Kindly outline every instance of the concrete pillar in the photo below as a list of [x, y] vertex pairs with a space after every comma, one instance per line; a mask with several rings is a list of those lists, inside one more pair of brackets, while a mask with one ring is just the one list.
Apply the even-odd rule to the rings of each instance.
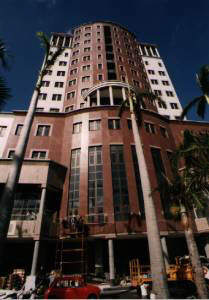
[[103, 245], [102, 240], [96, 240], [95, 243], [95, 272], [96, 276], [98, 276], [103, 275], [104, 271], [103, 264]]
[[124, 102], [126, 100], [126, 96], [125, 89], [123, 86], [122, 90], [122, 94]]
[[33, 256], [31, 271], [31, 275], [35, 276], [37, 267], [38, 257], [40, 245], [40, 239], [43, 216], [44, 209], [46, 197], [46, 187], [42, 187], [41, 199], [40, 204], [38, 216], [37, 221], [39, 230], [38, 235], [38, 240], [35, 241]]
[[90, 107], [90, 96], [87, 96], [87, 107]]
[[113, 239], [109, 239], [108, 241], [108, 245], [109, 259], [109, 268], [110, 280], [110, 284], [112, 284], [113, 285], [115, 277], [115, 273], [114, 260], [114, 252]]
[[167, 246], [166, 241], [166, 237], [161, 237], [161, 242], [163, 253], [165, 263], [166, 269], [169, 265], [169, 259]]
[[112, 86], [109, 86], [109, 91], [110, 101], [110, 105], [114, 105], [113, 97], [113, 93]]
[[100, 91], [101, 90], [97, 89], [97, 106], [100, 106]]

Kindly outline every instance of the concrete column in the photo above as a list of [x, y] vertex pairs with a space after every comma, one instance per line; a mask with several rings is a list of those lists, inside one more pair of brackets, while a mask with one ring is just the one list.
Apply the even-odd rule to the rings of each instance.
[[97, 89], [97, 106], [100, 106], [100, 91], [101, 90]]
[[90, 96], [87, 96], [87, 107], [90, 107]]
[[108, 245], [109, 259], [109, 268], [110, 280], [110, 284], [112, 284], [112, 286], [115, 278], [115, 274], [114, 259], [114, 254], [113, 239], [109, 239], [108, 241]]
[[126, 96], [125, 89], [123, 86], [122, 91], [123, 100], [126, 100]]
[[166, 269], [169, 265], [169, 259], [167, 246], [166, 241], [166, 237], [161, 237], [161, 242], [163, 253], [165, 263]]
[[114, 105], [113, 98], [113, 93], [112, 86], [109, 86], [109, 91], [110, 101], [110, 105]]
[[155, 48], [156, 52], [158, 57], [160, 57], [160, 55], [157, 48]]
[[104, 273], [103, 262], [103, 245], [102, 240], [96, 240], [95, 243], [95, 272], [96, 276], [102, 275]]
[[149, 56], [147, 49], [147, 48], [148, 47], [144, 46], [145, 51], [147, 56]]
[[41, 231], [43, 216], [44, 209], [46, 197], [46, 187], [42, 187], [41, 199], [40, 204], [38, 216], [37, 221], [39, 230], [38, 235], [38, 240], [35, 241], [33, 256], [31, 271], [31, 275], [34, 275], [35, 277], [37, 267], [38, 257], [40, 245], [40, 239]]

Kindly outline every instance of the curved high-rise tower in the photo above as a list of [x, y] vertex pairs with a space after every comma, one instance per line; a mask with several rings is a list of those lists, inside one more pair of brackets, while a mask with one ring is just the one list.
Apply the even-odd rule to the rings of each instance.
[[[144, 175], [139, 172], [130, 114], [128, 109], [119, 117], [120, 104], [126, 99], [128, 89], [135, 91], [150, 91], [161, 97], [164, 101], [148, 101], [142, 109], [142, 120], [138, 130], [141, 138], [151, 186], [154, 190], [164, 175], [171, 176], [170, 155], [182, 138], [182, 131], [187, 128], [200, 131], [208, 129], [208, 124], [178, 120], [182, 110], [181, 106], [165, 66], [155, 45], [137, 41], [136, 36], [122, 26], [111, 22], [93, 22], [76, 27], [72, 34], [52, 33], [50, 52], [54, 52], [58, 44], [64, 46], [64, 51], [55, 63], [47, 72], [43, 80], [35, 116], [15, 197], [15, 201], [9, 233], [8, 253], [12, 252], [12, 246], [16, 244], [17, 254], [16, 261], [11, 258], [10, 267], [25, 268], [29, 272], [34, 240], [41, 240], [41, 247], [38, 264], [45, 264], [47, 268], [52, 268], [54, 263], [56, 244], [59, 237], [57, 229], [61, 221], [67, 217], [77, 215], [82, 216], [88, 228], [88, 242], [89, 250], [88, 263], [90, 272], [98, 267], [101, 272], [109, 272], [109, 256], [115, 264], [115, 269], [118, 274], [128, 273], [128, 259], [137, 257], [144, 263], [148, 263], [148, 253], [146, 227], [144, 215], [144, 200], [141, 179]], [[25, 118], [26, 111], [17, 111], [0, 115], [0, 188], [3, 188], [7, 178], [9, 167]], [[171, 219], [167, 199], [161, 198], [159, 192], [153, 195], [163, 248], [171, 260], [177, 255], [187, 254], [181, 225]], [[196, 231], [204, 234], [209, 229], [205, 216], [201, 215], [201, 222], [196, 212]], [[44, 212], [41, 232], [37, 216], [40, 211], [40, 203], [44, 204]], [[26, 241], [28, 246], [24, 261], [21, 258], [21, 247]], [[51, 258], [44, 254], [44, 249], [53, 249]], [[182, 247], [173, 247], [177, 241]], [[112, 259], [112, 250], [116, 258]]]

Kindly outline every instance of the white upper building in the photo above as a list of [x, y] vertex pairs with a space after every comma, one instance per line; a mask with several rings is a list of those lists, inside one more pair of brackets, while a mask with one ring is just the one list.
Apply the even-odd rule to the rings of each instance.
[[152, 91], [158, 96], [160, 96], [164, 103], [160, 102], [157, 103], [157, 107], [159, 114], [163, 115], [171, 119], [179, 119], [182, 112], [182, 107], [179, 100], [171, 80], [164, 64], [155, 45], [150, 44], [140, 43], [140, 52], [142, 56], [142, 60], [151, 86]]

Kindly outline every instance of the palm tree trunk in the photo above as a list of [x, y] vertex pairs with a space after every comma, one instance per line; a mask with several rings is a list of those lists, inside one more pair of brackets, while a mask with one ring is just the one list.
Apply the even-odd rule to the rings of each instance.
[[140, 172], [141, 176], [141, 180], [144, 198], [145, 214], [146, 219], [147, 233], [149, 249], [151, 269], [152, 275], [153, 287], [153, 291], [158, 299], [168, 299], [169, 295], [167, 283], [167, 278], [164, 260], [163, 255], [162, 247], [160, 239], [160, 235], [157, 221], [156, 212], [152, 196], [151, 195], [151, 188], [146, 164], [140, 137], [135, 115], [133, 111], [132, 103], [130, 103], [130, 107], [132, 124], [134, 138], [135, 142], [137, 158]]
[[0, 215], [0, 241], [6, 241], [12, 211], [14, 203], [14, 198], [15, 188], [19, 180], [20, 173], [22, 165], [29, 136], [32, 125], [33, 120], [38, 98], [40, 87], [34, 91], [28, 112], [25, 119], [24, 125], [21, 132], [12, 162], [9, 174], [2, 196], [0, 200], [0, 208], [1, 206]]
[[191, 221], [187, 214], [185, 207], [181, 204], [181, 220], [184, 227], [184, 231], [187, 245], [192, 266], [194, 275], [194, 279], [200, 299], [208, 299], [208, 293], [205, 280], [204, 277], [203, 269], [201, 265], [200, 259], [197, 246], [191, 225]]

